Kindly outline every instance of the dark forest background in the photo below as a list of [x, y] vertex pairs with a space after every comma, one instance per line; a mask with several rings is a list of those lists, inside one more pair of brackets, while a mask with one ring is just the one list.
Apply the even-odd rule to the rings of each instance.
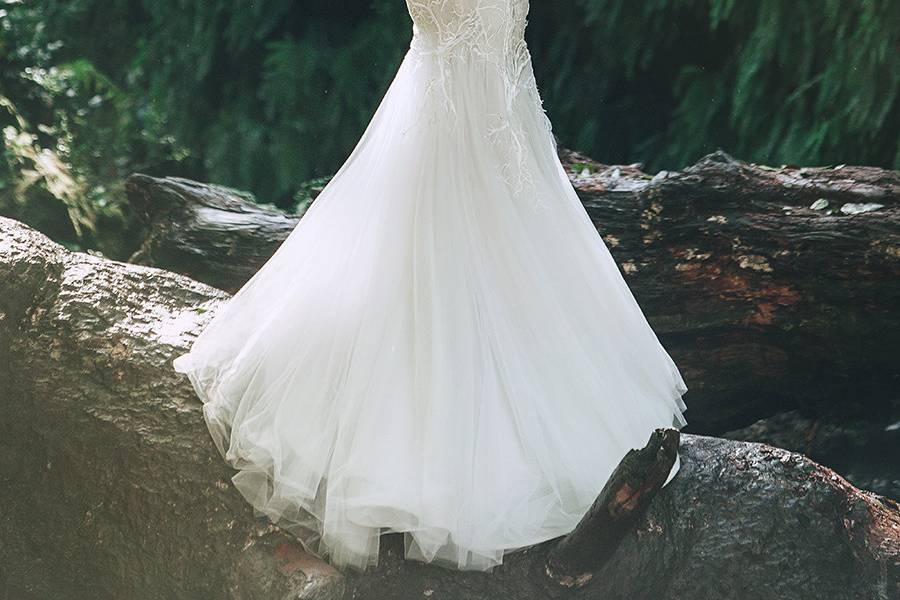
[[[307, 179], [333, 174], [349, 154], [389, 84], [410, 42], [411, 24], [403, 0], [0, 0], [0, 212], [27, 222], [72, 248], [97, 249], [115, 258], [128, 255], [131, 218], [124, 203], [123, 178], [133, 172], [183, 176], [251, 191], [259, 200], [290, 208]], [[647, 172], [680, 168], [719, 147], [744, 160], [770, 164], [866, 164], [900, 169], [900, 4], [898, 0], [532, 0], [527, 37], [544, 103], [560, 143], [608, 163], [642, 162]]]

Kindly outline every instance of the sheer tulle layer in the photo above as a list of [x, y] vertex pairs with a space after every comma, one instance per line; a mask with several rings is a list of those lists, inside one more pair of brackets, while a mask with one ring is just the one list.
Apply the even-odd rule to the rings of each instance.
[[[465, 569], [487, 569], [501, 562], [505, 552], [567, 533], [575, 526], [627, 450], [644, 445], [655, 426], [684, 426], [683, 379], [648, 324], [560, 166], [528, 66], [524, 87], [515, 93], [482, 71], [492, 67], [459, 62], [447, 65], [411, 50], [357, 147], [273, 257], [218, 313], [174, 367], [189, 377], [204, 405], [204, 416], [221, 454], [237, 469], [234, 484], [252, 505], [339, 566], [363, 567], [376, 563], [381, 531], [406, 531], [407, 557]], [[429, 86], [438, 77], [453, 85]]]

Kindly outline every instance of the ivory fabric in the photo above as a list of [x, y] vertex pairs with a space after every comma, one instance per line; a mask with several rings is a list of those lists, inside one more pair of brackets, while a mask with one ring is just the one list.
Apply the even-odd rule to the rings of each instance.
[[460, 569], [487, 570], [502, 562], [505, 553], [573, 530], [627, 450], [645, 445], [654, 427], [685, 425], [684, 381], [645, 318], [563, 170], [535, 82], [525, 39], [528, 0], [407, 0], [414, 35], [400, 68], [355, 149], [274, 255], [216, 314], [174, 368], [188, 376], [203, 403], [203, 414], [220, 453], [237, 470], [233, 483], [253, 506], [337, 566], [363, 568], [377, 563], [380, 532], [405, 532], [406, 557]]

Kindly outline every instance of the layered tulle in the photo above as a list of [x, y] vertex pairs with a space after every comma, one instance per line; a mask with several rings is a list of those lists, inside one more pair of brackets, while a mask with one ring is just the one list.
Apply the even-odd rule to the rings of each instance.
[[501, 562], [505, 552], [570, 532], [628, 449], [643, 446], [656, 426], [683, 426], [685, 382], [651, 329], [562, 170], [528, 63], [521, 81], [512, 90], [489, 62], [447, 61], [414, 47], [410, 50], [357, 147], [272, 258], [216, 315], [174, 367], [189, 377], [204, 405], [204, 416], [220, 452], [238, 471], [233, 482], [251, 504], [338, 566], [364, 567], [376, 563], [381, 531], [406, 531], [407, 557], [465, 569], [487, 569]]

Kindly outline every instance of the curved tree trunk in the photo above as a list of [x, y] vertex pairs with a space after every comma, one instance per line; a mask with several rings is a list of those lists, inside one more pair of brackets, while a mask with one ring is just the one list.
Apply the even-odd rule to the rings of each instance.
[[[338, 573], [263, 519], [258, 520], [228, 480], [234, 472], [222, 462], [203, 422], [199, 402], [186, 378], [172, 371], [171, 359], [183, 352], [228, 295], [180, 275], [70, 252], [20, 223], [0, 218], [0, 411], [0, 582], [10, 598], [173, 599], [386, 599], [397, 598], [491, 599], [742, 598], [895, 598], [900, 591], [900, 507], [896, 502], [856, 489], [835, 473], [802, 456], [761, 444], [730, 441], [657, 430], [644, 449], [628, 453], [581, 524], [569, 535], [514, 554], [493, 573], [462, 573], [400, 560], [399, 538], [385, 544], [379, 567], [367, 573]], [[679, 445], [681, 471], [660, 489]]]

